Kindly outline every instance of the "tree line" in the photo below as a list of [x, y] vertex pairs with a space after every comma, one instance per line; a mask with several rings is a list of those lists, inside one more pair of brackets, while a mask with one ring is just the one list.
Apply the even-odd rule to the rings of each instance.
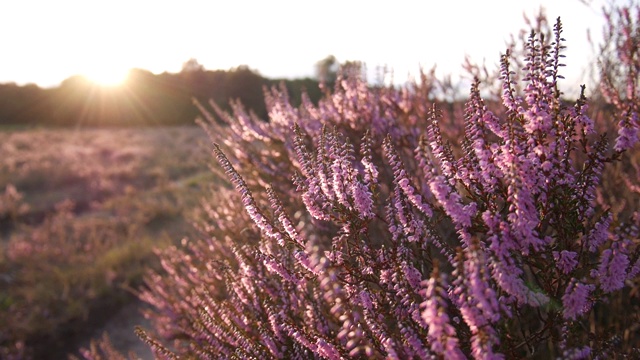
[[22, 86], [14, 84], [0, 84], [0, 125], [25, 126], [43, 125], [50, 126], [135, 126], [192, 124], [199, 113], [192, 101], [206, 102], [211, 99], [224, 109], [228, 109], [230, 100], [238, 99], [248, 109], [263, 119], [267, 118], [263, 89], [283, 83], [291, 95], [293, 103], [300, 103], [302, 90], [306, 92], [314, 103], [323, 95], [318, 82], [315, 78], [289, 79], [268, 79], [246, 66], [241, 66], [228, 70], [206, 70], [194, 60], [189, 60], [179, 73], [168, 73], [154, 74], [146, 70], [132, 68], [125, 83], [116, 87], [101, 86], [81, 76], [72, 76], [54, 88], [41, 88], [33, 84]]

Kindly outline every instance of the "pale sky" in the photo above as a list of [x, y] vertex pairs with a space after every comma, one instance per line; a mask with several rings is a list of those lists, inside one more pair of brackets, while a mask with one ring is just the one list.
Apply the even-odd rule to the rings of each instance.
[[452, 73], [456, 79], [466, 54], [476, 61], [497, 64], [509, 36], [524, 28], [523, 12], [532, 15], [543, 5], [550, 19], [562, 16], [567, 43], [565, 76], [569, 82], [580, 83], [585, 59], [593, 57], [587, 41], [587, 28], [591, 27], [596, 41], [600, 41], [603, 22], [600, 9], [604, 1], [593, 1], [591, 8], [576, 0], [405, 1], [362, 1], [334, 0], [316, 1], [250, 0], [208, 1], [184, 0], [177, 1], [115, 0], [106, 1], [74, 0], [17, 0], [0, 2], [0, 82], [35, 83], [44, 87], [55, 86], [70, 75], [79, 74], [105, 80], [122, 78], [130, 68], [141, 68], [155, 72], [178, 72], [185, 61], [195, 57], [207, 70], [227, 69], [244, 64], [270, 78], [314, 76], [314, 64], [332, 53], [340, 61], [355, 60], [364, 61], [369, 69], [386, 65], [394, 70], [396, 80], [404, 81], [408, 74], [416, 74], [420, 65], [427, 67], [437, 64], [439, 73]]

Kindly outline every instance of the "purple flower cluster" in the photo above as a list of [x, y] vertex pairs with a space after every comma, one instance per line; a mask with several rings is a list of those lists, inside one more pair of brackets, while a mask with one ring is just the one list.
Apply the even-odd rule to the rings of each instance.
[[638, 38], [640, 34], [640, 8], [636, 5], [613, 8], [605, 12], [607, 23], [604, 36], [606, 41], [600, 50], [603, 55], [600, 60], [605, 65], [601, 67], [601, 90], [604, 97], [615, 107], [618, 124], [617, 136], [614, 147], [615, 151], [621, 152], [633, 148], [638, 141], [638, 133], [640, 129], [640, 85], [638, 80], [640, 75], [640, 58], [638, 54]]
[[[521, 358], [538, 354], [583, 358], [604, 352], [605, 345], [594, 344], [585, 322], [594, 309], [638, 277], [638, 232], [596, 201], [605, 164], [621, 157], [621, 146], [613, 157], [605, 137], [597, 135], [584, 92], [572, 105], [562, 98], [558, 86], [562, 44], [560, 20], [551, 39], [532, 34], [527, 42], [522, 94], [518, 93], [508, 54], [502, 58], [502, 103], [482, 100], [479, 79], [474, 82], [464, 107], [446, 115], [433, 104], [428, 81], [403, 88], [371, 86], [355, 74], [339, 76], [334, 89], [316, 105], [304, 97], [300, 108], [293, 107], [284, 88], [265, 91], [270, 120], [266, 123], [247, 114], [238, 103], [230, 115], [214, 106], [218, 121], [202, 107], [208, 122], [202, 122], [215, 143], [213, 153], [237, 192], [221, 188], [205, 206], [204, 242], [162, 254], [166, 280], [150, 275], [144, 299], [155, 306], [161, 335], [174, 338], [176, 351], [193, 357], [325, 359], [358, 358]], [[442, 119], [449, 115], [464, 132], [461, 141], [441, 132]]]
[[572, 278], [569, 284], [566, 288], [565, 293], [562, 298], [562, 303], [564, 308], [563, 315], [564, 318], [573, 320], [590, 310], [592, 303], [589, 299], [590, 293], [594, 290], [595, 286], [590, 284], [588, 285], [578, 281], [576, 279]]
[[427, 299], [422, 305], [423, 309], [422, 316], [425, 323], [428, 324], [428, 335], [431, 346], [431, 350], [435, 353], [448, 359], [466, 359], [459, 347], [459, 341], [457, 338], [455, 328], [451, 325], [449, 317], [447, 313], [447, 302], [448, 296], [444, 289], [447, 287], [446, 282], [438, 272], [438, 268], [434, 268], [434, 271], [430, 279], [426, 281], [426, 288], [423, 296]]

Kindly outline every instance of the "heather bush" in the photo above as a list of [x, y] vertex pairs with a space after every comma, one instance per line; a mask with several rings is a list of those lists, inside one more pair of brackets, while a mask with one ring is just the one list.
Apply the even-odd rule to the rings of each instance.
[[[613, 145], [591, 118], [584, 86], [577, 100], [569, 102], [560, 93], [563, 41], [559, 18], [550, 38], [532, 32], [526, 42], [522, 68], [513, 70], [509, 52], [502, 57], [500, 69], [501, 103], [484, 102], [478, 79], [474, 82], [463, 110], [441, 111], [426, 73], [423, 80], [400, 88], [368, 85], [358, 73], [340, 74], [334, 89], [315, 105], [305, 98], [299, 109], [291, 106], [284, 88], [264, 91], [270, 119], [265, 123], [236, 103], [230, 115], [211, 103], [215, 116], [202, 104], [203, 126], [213, 141], [213, 155], [232, 186], [217, 189], [203, 204], [199, 227], [203, 238], [159, 251], [164, 273], [149, 273], [141, 298], [154, 306], [155, 337], [139, 329], [138, 333], [161, 357], [234, 358], [399, 358], [566, 358], [579, 359], [639, 356], [638, 274], [640, 270], [637, 207], [622, 211], [609, 201], [618, 199], [616, 190], [606, 189], [610, 197], [602, 196], [603, 170], [628, 158], [637, 159], [637, 86], [616, 107], [620, 112], [608, 121], [620, 121]], [[443, 129], [449, 124], [463, 128], [461, 137]], [[514, 71], [523, 74], [518, 91]], [[637, 193], [630, 192], [630, 204], [637, 204]]]

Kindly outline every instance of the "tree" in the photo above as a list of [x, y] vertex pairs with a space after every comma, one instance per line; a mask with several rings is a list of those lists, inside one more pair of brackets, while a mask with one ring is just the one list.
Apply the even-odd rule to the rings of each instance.
[[327, 84], [333, 84], [335, 81], [339, 66], [339, 64], [335, 56], [330, 55], [325, 58], [321, 60], [316, 63], [316, 76], [319, 82]]
[[186, 72], [201, 72], [205, 71], [205, 70], [204, 66], [199, 63], [196, 58], [190, 58], [190, 59], [183, 63], [182, 67], [181, 72], [185, 73]]

